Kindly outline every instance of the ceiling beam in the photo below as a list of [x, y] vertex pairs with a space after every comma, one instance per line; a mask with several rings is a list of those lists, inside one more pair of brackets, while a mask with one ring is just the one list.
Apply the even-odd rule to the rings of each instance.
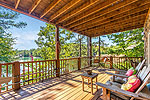
[[57, 20], [55, 19], [57, 18], [69, 11], [75, 8], [76, 6], [81, 4], [87, 0], [72, 0], [63, 7], [55, 13], [49, 17], [49, 21]]
[[15, 0], [15, 9], [17, 9], [19, 5], [20, 1], [21, 0]]
[[146, 6], [148, 7], [144, 6], [141, 8], [139, 8], [139, 7], [133, 10], [120, 14], [117, 15], [113, 17], [107, 18], [109, 19], [101, 20], [96, 20], [98, 21], [94, 23], [90, 22], [93, 24], [90, 24], [90, 23], [84, 26], [80, 26], [76, 27], [75, 31], [76, 30], [81, 31], [86, 30], [90, 28], [102, 25], [109, 23], [114, 21], [121, 20], [127, 17], [127, 18], [130, 17], [136, 16], [141, 14], [142, 13], [147, 13], [148, 9], [150, 5], [148, 5]]
[[34, 11], [41, 1], [42, 0], [35, 0], [30, 9], [29, 10], [29, 14], [30, 14]]
[[[124, 24], [120, 24], [120, 26], [116, 26], [105, 28], [107, 29], [99, 30], [100, 31], [97, 30], [92, 32], [88, 32], [89, 34], [92, 33], [96, 33], [94, 34], [98, 33], [111, 31], [110, 32], [113, 30], [119, 29], [117, 30], [130, 26], [134, 26], [143, 25], [144, 27], [144, 19], [142, 20], [138, 21], [140, 22], [134, 21], [129, 24], [125, 23]], [[118, 32], [119, 32], [119, 31], [118, 30]]]
[[109, 30], [109, 28], [112, 28], [119, 27], [125, 24], [132, 24], [133, 22], [133, 25], [136, 21], [137, 23], [144, 20], [145, 20], [146, 16], [146, 14], [143, 14], [137, 17], [134, 17], [134, 19], [132, 18], [130, 18], [116, 22], [110, 23], [103, 26], [98, 26], [100, 27], [89, 29], [90, 30], [81, 31], [86, 33], [91, 32], [96, 32], [94, 31], [98, 32], [97, 31], [105, 30]]
[[123, 28], [117, 29], [112, 29], [108, 31], [101, 31], [96, 33], [90, 34], [87, 36], [94, 37], [105, 35], [106, 35], [119, 32], [122, 32], [134, 29], [141, 28], [143, 27], [143, 24], [139, 24], [135, 26], [135, 25], [128, 26]]
[[[107, 7], [112, 5], [113, 4], [118, 2], [119, 1], [121, 0], [108, 0], [104, 2], [104, 0], [88, 0], [92, 2], [88, 3], [90, 2], [85, 3], [81, 6], [75, 9], [69, 13], [62, 17], [58, 20], [57, 19], [56, 24], [58, 24], [70, 19], [78, 14], [81, 14], [82, 13], [86, 16], [90, 15], [88, 14], [93, 14]], [[90, 9], [91, 8], [93, 9]]]
[[[77, 22], [72, 24], [72, 25], [67, 26], [71, 29], [77, 29], [82, 26], [83, 27], [88, 27], [86, 26], [90, 24], [99, 23], [101, 21], [106, 20], [106, 19], [114, 17], [127, 12], [131, 12], [138, 11], [135, 9], [140, 9], [138, 10], [143, 9], [144, 9], [144, 7], [148, 8], [146, 7], [149, 6], [150, 1], [146, 2], [147, 3], [143, 2], [144, 3], [139, 2], [133, 3], [124, 7], [111, 12], [107, 13], [107, 11], [103, 11], [100, 13], [102, 14], [94, 18], [94, 15], [93, 17], [89, 17], [89, 19], [85, 18], [87, 21], [83, 20], [85, 21], [82, 20], [84, 22], [81, 22], [81, 20]], [[115, 7], [113, 10], [116, 9]], [[112, 10], [107, 10], [110, 11]], [[64, 26], [66, 26], [65, 24]], [[130, 8], [132, 9], [129, 9]], [[81, 23], [78, 23], [79, 22]]]
[[[69, 21], [65, 23], [62, 25], [68, 27], [72, 28], [90, 21], [95, 21], [95, 19], [102, 17], [104, 17], [102, 18], [106, 17], [106, 15], [112, 16], [113, 15], [119, 12], [124, 12], [125, 9], [126, 11], [130, 9], [128, 8], [129, 6], [131, 10], [132, 9], [136, 7], [140, 4], [143, 4], [144, 2], [144, 0], [139, 0], [141, 1], [135, 0], [125, 0], [121, 2], [119, 2], [119, 3], [115, 5], [105, 9], [105, 10], [100, 11], [95, 14], [93, 14], [89, 16], [88, 16], [85, 18], [83, 18], [84, 14], [80, 14], [79, 16], [72, 18], [74, 19], [67, 20]], [[110, 13], [112, 14], [110, 15], [109, 13]], [[147, 1], [149, 0], [145, 0]], [[112, 13], [113, 12], [115, 13]]]
[[[5, 7], [3, 8], [7, 8], [20, 13], [34, 18], [42, 21], [53, 25], [57, 25], [56, 24], [49, 22], [48, 19], [44, 18], [42, 19], [38, 16], [30, 14], [26, 11], [19, 9], [15, 9], [14, 6], [10, 5], [8, 2], [4, 1], [2, 1], [4, 2], [0, 1], [0, 6]], [[66, 28], [62, 26], [58, 25], [59, 27], [76, 33], [83, 35], [82, 34], [76, 31], [73, 31], [68, 28]]]
[[50, 3], [48, 7], [43, 11], [40, 17], [41, 18], [42, 18], [49, 12], [59, 3], [63, 0], [53, 0], [52, 3]]

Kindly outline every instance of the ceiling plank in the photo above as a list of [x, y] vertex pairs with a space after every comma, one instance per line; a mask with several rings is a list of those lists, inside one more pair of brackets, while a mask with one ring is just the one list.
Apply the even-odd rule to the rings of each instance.
[[142, 13], [147, 13], [147, 12], [149, 8], [150, 4], [142, 7], [139, 7], [127, 12], [125, 12], [121, 14], [119, 14], [113, 17], [111, 17], [107, 19], [103, 20], [99, 19], [100, 20], [96, 20], [96, 22], [92, 23], [91, 21], [91, 24], [89, 23], [90, 24], [86, 23], [88, 24], [86, 25], [82, 26], [84, 25], [76, 27], [76, 30], [80, 31], [85, 30], [89, 28], [95, 27], [98, 26], [103, 25], [107, 23], [112, 22], [116, 20], [120, 20], [126, 17], [130, 17], [134, 16], [139, 15]]
[[[72, 24], [68, 26], [69, 28], [74, 29], [75, 27], [75, 29], [81, 26], [85, 27], [85, 26], [90, 24], [92, 23], [96, 23], [99, 21], [96, 19], [100, 19], [101, 21], [106, 19], [109, 18], [110, 18], [125, 12], [128, 11], [142, 7], [142, 6], [148, 4], [146, 3], [150, 3], [150, 0], [146, 0], [143, 2], [142, 2], [143, 0], [141, 0], [141, 1], [130, 4], [130, 5], [125, 6], [123, 5], [128, 3], [123, 2], [125, 3], [122, 2], [122, 8], [120, 8], [121, 6], [117, 8], [117, 6], [115, 6], [110, 9], [106, 9], [106, 11], [98, 12], [100, 14], [98, 14], [91, 16], [88, 17], [84, 19]], [[65, 25], [64, 25], [64, 26], [68, 27]], [[120, 5], [119, 3], [118, 5]], [[121, 9], [118, 9], [119, 8]]]
[[103, 26], [101, 26], [87, 30], [81, 32], [86, 32], [84, 33], [88, 32], [91, 32], [103, 30], [111, 28], [115, 27], [114, 28], [117, 26], [120, 26], [124, 24], [128, 24], [136, 22], [138, 23], [139, 22], [145, 20], [146, 16], [146, 14], [144, 14], [134, 17], [134, 20], [133, 18], [129, 18], [124, 20], [120, 20], [116, 22], [110, 23]]
[[[127, 23], [123, 22], [125, 23], [118, 23], [118, 25], [115, 25], [115, 24], [112, 26], [106, 27], [102, 27], [93, 31], [89, 30], [90, 31], [85, 31], [82, 33], [88, 33], [86, 34], [91, 33], [95, 33], [103, 31], [110, 31], [112, 29], [120, 28], [125, 27], [129, 27], [127, 26], [134, 25], [143, 24], [144, 26], [144, 22], [145, 18], [144, 18], [140, 20], [139, 19], [137, 20], [138, 19], [130, 20], [131, 21]], [[138, 22], [137, 23], [137, 21], [138, 21]]]
[[[113, 16], [115, 14], [119, 12], [123, 12], [128, 10], [131, 9], [132, 9], [139, 6], [140, 5], [145, 4], [146, 1], [150, 2], [148, 1], [150, 0], [139, 0], [141, 1], [135, 0], [125, 0], [121, 2], [120, 2], [117, 4], [104, 10], [100, 11], [95, 14], [89, 16], [85, 18], [81, 19], [83, 15], [84, 16], [85, 15], [81, 14], [78, 16], [70, 20], [67, 21], [69, 22], [64, 23], [63, 27], [64, 26], [72, 28], [90, 21], [95, 21], [95, 19], [102, 17], [104, 17], [109, 14], [109, 15], [109, 16]], [[109, 13], [110, 13], [112, 14], [110, 15]], [[115, 13], [112, 13], [113, 12]]]
[[49, 21], [52, 21], [57, 18], [64, 14], [70, 10], [71, 10], [78, 5], [79, 5], [86, 1], [87, 0], [70, 0], [72, 1], [68, 3], [58, 11], [51, 16], [49, 17]]
[[20, 1], [21, 0], [15, 0], [15, 9], [17, 9], [19, 5]]
[[[83, 14], [86, 16], [90, 16], [88, 15], [93, 14], [107, 7], [112, 5], [113, 4], [118, 2], [119, 1], [121, 0], [108, 0], [104, 2], [104, 0], [95, 0], [97, 1], [93, 0], [88, 4], [88, 2], [86, 5], [86, 2], [84, 6], [80, 6], [79, 8], [75, 9], [69, 13], [62, 17], [58, 20], [57, 19], [56, 24], [58, 24], [70, 19], [78, 14], [84, 13]], [[91, 7], [95, 7], [91, 9], [90, 10]], [[90, 13], [87, 13], [88, 12]], [[86, 13], [88, 14], [85, 14]]]
[[[20, 9], [16, 9], [15, 10], [14, 5], [11, 5], [5, 1], [1, 2], [3, 1], [0, 1], [0, 6], [7, 8], [20, 13], [34, 18], [42, 21], [53, 25], [57, 25], [55, 24], [50, 22], [45, 18], [42, 19], [38, 16], [37, 16], [30, 14], [26, 11]], [[68, 28], [66, 28], [62, 26], [58, 25], [60, 28], [63, 28], [70, 31], [77, 33], [82, 35], [83, 34], [76, 32], [78, 31], [73, 31]]]
[[118, 29], [113, 29], [115, 28], [108, 30], [110, 31], [101, 31], [96, 33], [90, 34], [87, 36], [94, 37], [110, 34], [120, 32], [122, 32], [134, 29], [141, 28], [144, 26], [143, 23], [141, 24], [133, 25], [129, 26], [127, 25], [126, 27]]
[[[106, 32], [111, 31], [117, 29], [121, 29], [132, 25], [133, 26], [137, 26], [142, 24], [144, 27], [144, 19], [142, 20], [138, 21], [140, 22], [135, 21], [131, 21], [129, 25], [129, 22], [128, 24], [126, 23], [122, 24], [121, 22], [120, 25], [121, 26], [117, 26], [109, 27], [103, 30], [99, 31], [98, 30], [91, 32], [87, 32], [90, 33], [95, 33]], [[119, 32], [119, 31], [118, 30], [118, 32]]]
[[51, 2], [50, 4], [42, 13], [40, 17], [41, 18], [42, 18], [51, 10], [59, 3], [63, 0], [53, 0], [52, 4]]
[[35, 0], [30, 9], [29, 10], [29, 14], [31, 14], [36, 8], [42, 0]]

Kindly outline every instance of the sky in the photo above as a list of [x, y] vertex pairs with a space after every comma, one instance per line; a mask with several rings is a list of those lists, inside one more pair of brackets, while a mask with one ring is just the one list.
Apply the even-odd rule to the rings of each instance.
[[27, 50], [35, 48], [37, 48], [37, 46], [35, 42], [34, 42], [38, 37], [37, 35], [40, 30], [40, 26], [46, 26], [45, 23], [46, 22], [41, 21], [31, 17], [21, 14], [20, 14], [19, 18], [15, 21], [23, 21], [27, 23], [27, 26], [24, 28], [19, 29], [15, 28], [14, 27], [10, 29], [10, 30], [12, 34], [12, 36], [17, 38], [16, 40], [16, 44], [14, 46], [15, 49], [22, 50]]
[[[26, 22], [27, 24], [28, 25], [24, 28], [18, 29], [19, 28], [14, 28], [14, 27], [8, 30], [12, 33], [12, 35], [15, 39], [16, 37], [16, 44], [14, 46], [15, 49], [21, 50], [25, 50], [34, 49], [38, 47], [34, 41], [39, 37], [37, 35], [40, 30], [40, 26], [46, 26], [45, 23], [45, 22], [39, 20], [28, 16], [26, 15], [20, 14], [18, 19], [16, 19], [17, 22], [22, 21]], [[108, 38], [102, 38], [106, 41], [105, 42], [110, 44], [110, 42]], [[93, 39], [93, 41], [97, 41], [99, 40]]]

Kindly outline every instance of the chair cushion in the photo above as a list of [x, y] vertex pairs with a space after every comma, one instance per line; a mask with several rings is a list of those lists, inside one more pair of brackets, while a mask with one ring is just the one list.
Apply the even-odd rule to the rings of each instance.
[[132, 67], [127, 71], [126, 76], [131, 76], [135, 74], [136, 74], [136, 70]]
[[122, 85], [121, 88], [121, 89], [126, 90], [131, 92], [135, 92], [135, 90], [139, 87], [141, 83], [140, 79], [138, 79], [134, 74], [132, 77], [131, 75], [128, 79], [128, 82], [127, 83]]

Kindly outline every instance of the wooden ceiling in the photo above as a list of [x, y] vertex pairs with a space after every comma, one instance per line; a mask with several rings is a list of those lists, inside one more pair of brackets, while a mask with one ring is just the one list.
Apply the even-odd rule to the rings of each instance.
[[53, 24], [65, 29], [70, 30], [77, 33], [91, 37], [94, 37], [102, 35], [114, 33], [143, 27], [148, 10], [150, 6], [150, 0], [0, 0], [0, 6], [6, 7], [7, 8], [27, 15], [46, 22], [49, 23]]

